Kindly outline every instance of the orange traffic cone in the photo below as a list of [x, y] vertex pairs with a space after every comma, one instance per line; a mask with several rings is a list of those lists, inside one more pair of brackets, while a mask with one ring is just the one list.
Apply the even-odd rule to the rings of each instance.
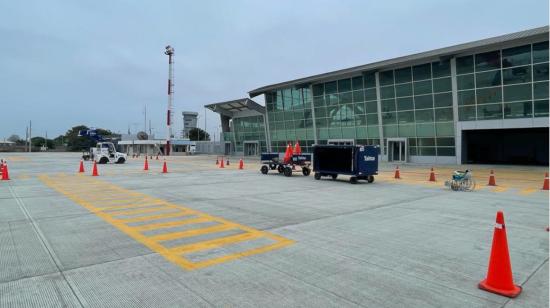
[[509, 297], [515, 297], [521, 293], [522, 289], [520, 286], [514, 285], [510, 258], [507, 241], [506, 230], [502, 211], [498, 211], [495, 224], [491, 251], [488, 270], [486, 279], [482, 280], [478, 285], [479, 288], [487, 291]]
[[429, 178], [429, 181], [434, 182], [436, 181], [435, 175], [433, 167], [432, 166]]
[[97, 167], [97, 163], [94, 159], [93, 169], [92, 172], [92, 176], [99, 176]]
[[547, 171], [545, 174], [545, 177], [543, 185], [542, 190], [549, 190], [549, 175]]
[[146, 155], [144, 165], [144, 169], [142, 169], [146, 171], [149, 170], [149, 168], [147, 156]]
[[7, 163], [5, 161], [3, 164], [2, 172], [2, 176], [1, 180], [10, 180], [9, 176], [8, 167]]
[[490, 186], [496, 186], [496, 182], [493, 170], [491, 170], [490, 173], [489, 181], [487, 185]]
[[394, 178], [396, 179], [400, 179], [400, 173], [399, 166], [396, 166]]
[[297, 155], [301, 155], [302, 153], [301, 148], [298, 141], [296, 141], [295, 146], [294, 154], [295, 153]]
[[219, 168], [224, 168], [224, 163], [223, 156], [220, 162]]
[[241, 171], [244, 167], [244, 163], [242, 157], [239, 162], [239, 168]]
[[162, 168], [162, 173], [168, 173], [167, 168], [166, 160], [164, 160], [163, 169]]
[[84, 167], [83, 160], [81, 160], [80, 163], [79, 169], [79, 173], [83, 173], [85, 172]]

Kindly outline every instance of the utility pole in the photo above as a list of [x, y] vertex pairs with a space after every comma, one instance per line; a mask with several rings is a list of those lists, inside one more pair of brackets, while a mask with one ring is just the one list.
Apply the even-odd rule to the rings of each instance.
[[204, 133], [205, 141], [207, 141], [206, 133], [207, 127], [206, 111], [206, 108], [204, 108], [204, 118], [205, 126]]
[[144, 109], [144, 132], [148, 131], [147, 130], [147, 109], [145, 104]]
[[29, 124], [29, 153], [32, 152], [32, 122], [30, 119]]
[[174, 48], [169, 45], [165, 46], [165, 53], [169, 58], [169, 63], [168, 86], [168, 97], [167, 120], [167, 133], [165, 154], [166, 156], [170, 155], [171, 148], [172, 128], [171, 126], [172, 122], [173, 97], [174, 90], [173, 89], [173, 59], [175, 51]]

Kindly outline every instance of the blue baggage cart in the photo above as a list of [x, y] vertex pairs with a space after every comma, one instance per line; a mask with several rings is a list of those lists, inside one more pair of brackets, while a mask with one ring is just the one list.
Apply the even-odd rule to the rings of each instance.
[[291, 176], [297, 165], [301, 170], [304, 176], [308, 176], [311, 172], [310, 166], [311, 164], [311, 154], [297, 154], [293, 155], [290, 161], [285, 163], [279, 153], [262, 153], [260, 159], [262, 164], [263, 164], [260, 170], [262, 174], [267, 174], [271, 170], [276, 170], [281, 173], [288, 177]]
[[350, 175], [350, 183], [356, 184], [358, 180], [365, 180], [371, 184], [374, 180], [374, 175], [378, 175], [378, 156], [380, 151], [378, 146], [346, 145], [316, 145], [313, 149], [313, 166], [314, 176], [316, 180], [320, 180], [324, 176], [329, 176], [336, 179], [339, 174]]

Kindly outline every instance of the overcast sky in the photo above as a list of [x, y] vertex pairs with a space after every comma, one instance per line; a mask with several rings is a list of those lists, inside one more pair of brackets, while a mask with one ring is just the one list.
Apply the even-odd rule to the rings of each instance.
[[[156, 136], [165, 136], [167, 56], [163, 54], [165, 45], [170, 44], [175, 48], [175, 128], [182, 130], [181, 110], [198, 111], [201, 116], [199, 126], [204, 127], [204, 105], [247, 96], [248, 91], [265, 85], [437, 48], [541, 26], [548, 25], [548, 0], [445, 1], [437, 0], [415, 1], [348, 1], [342, 0], [316, 1], [242, 1], [238, 0], [216, 1], [116, 1], [18, 1], [0, 0], [0, 138], [6, 138], [15, 133], [23, 137], [29, 120], [33, 121], [33, 134], [54, 137], [79, 124], [104, 128], [119, 132], [143, 130], [143, 111], [145, 104]], [[219, 116], [208, 111], [207, 128], [212, 134], [219, 125]]]

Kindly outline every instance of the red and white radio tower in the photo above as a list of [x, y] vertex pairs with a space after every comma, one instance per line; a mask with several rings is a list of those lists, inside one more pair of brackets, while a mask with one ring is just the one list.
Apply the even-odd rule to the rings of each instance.
[[174, 93], [173, 86], [173, 81], [174, 77], [173, 72], [173, 59], [175, 51], [174, 48], [169, 45], [165, 47], [165, 53], [169, 58], [169, 64], [168, 87], [168, 98], [167, 121], [167, 133], [165, 155], [169, 157], [171, 150], [171, 140], [173, 136], [171, 124], [172, 124], [173, 94]]

